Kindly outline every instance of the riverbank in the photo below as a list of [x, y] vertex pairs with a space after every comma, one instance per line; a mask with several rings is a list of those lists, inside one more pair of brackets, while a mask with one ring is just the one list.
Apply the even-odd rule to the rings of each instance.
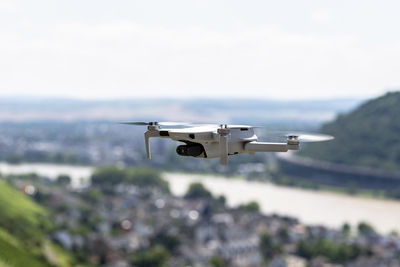
[[0, 162], [0, 174], [20, 174], [35, 173], [41, 176], [46, 177], [50, 179], [55, 179], [58, 175], [65, 174], [71, 177], [71, 186], [74, 188], [81, 188], [90, 185], [90, 177], [93, 172], [94, 167], [86, 166], [66, 165], [46, 163], [31, 163], [15, 164], [11, 164], [4, 162]]
[[181, 195], [185, 192], [189, 184], [195, 182], [202, 182], [214, 195], [224, 195], [229, 205], [239, 205], [246, 202], [252, 201], [256, 201], [260, 204], [261, 210], [265, 213], [275, 213], [295, 217], [308, 224], [320, 224], [335, 227], [339, 227], [344, 223], [349, 223], [354, 226], [360, 222], [365, 221], [371, 223], [379, 231], [383, 233], [388, 233], [393, 230], [400, 232], [400, 202], [391, 200], [382, 199], [364, 198], [328, 192], [307, 190], [297, 188], [277, 186], [273, 184], [235, 179], [198, 175], [167, 173], [163, 176], [170, 182], [171, 189], [174, 194]]
[[[88, 186], [89, 182], [88, 178], [96, 167], [84, 165], [71, 165], [51, 163], [24, 163], [16, 164], [5, 162], [0, 162], [0, 173], [10, 174], [31, 173], [36, 173], [51, 179], [55, 178], [60, 174], [68, 174], [72, 179], [72, 187], [77, 188]], [[363, 189], [352, 187], [345, 187], [308, 182], [294, 177], [285, 177], [285, 175], [278, 173], [275, 178], [273, 176], [261, 178], [255, 178], [254, 180], [264, 183], [272, 183], [278, 186], [304, 189], [304, 190], [332, 192], [333, 193], [361, 197], [383, 199], [396, 199], [386, 194], [382, 191], [376, 190]], [[233, 176], [227, 176], [222, 173], [215, 173], [205, 172], [203, 173], [195, 173], [198, 175], [212, 176], [216, 178], [223, 178], [249, 180], [246, 177], [237, 175]], [[183, 171], [169, 171], [180, 174], [193, 174]]]
[[[270, 183], [228, 178], [221, 176], [198, 174], [176, 173], [164, 173], [164, 178], [170, 183], [171, 191], [177, 195], [181, 195], [186, 191], [189, 184], [193, 182], [202, 182], [214, 195], [225, 195], [228, 205], [238, 205], [251, 201], [257, 201], [260, 205], [262, 212], [267, 213], [275, 213], [295, 217], [308, 224], [321, 224], [337, 228], [346, 222], [355, 225], [362, 221], [370, 223], [380, 232], [387, 233], [393, 230], [400, 232], [400, 202], [386, 199], [379, 199], [355, 196], [322, 191], [274, 185]], [[5, 163], [0, 163], [0, 173], [7, 174], [36, 173], [53, 179], [62, 173], [71, 176], [73, 186], [81, 186], [89, 183], [90, 176], [94, 169], [93, 167], [46, 164], [29, 164], [13, 165]]]

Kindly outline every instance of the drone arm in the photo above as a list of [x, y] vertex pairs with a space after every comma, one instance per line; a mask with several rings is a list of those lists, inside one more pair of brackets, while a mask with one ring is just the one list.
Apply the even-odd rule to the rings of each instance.
[[145, 143], [147, 158], [150, 159], [151, 159], [150, 144], [149, 139], [152, 137], [159, 137], [160, 135], [158, 131], [152, 130], [148, 130], [150, 131], [146, 131], [144, 135], [145, 139]]
[[286, 143], [279, 143], [261, 142], [254, 141], [246, 143], [244, 147], [247, 152], [287, 152], [288, 150], [288, 144]]

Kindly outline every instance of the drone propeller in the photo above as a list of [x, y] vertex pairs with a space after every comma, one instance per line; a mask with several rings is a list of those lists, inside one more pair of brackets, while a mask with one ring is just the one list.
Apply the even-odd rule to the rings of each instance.
[[136, 122], [120, 122], [120, 124], [132, 125], [145, 126], [156, 126], [154, 125], [163, 126], [187, 126], [191, 125], [190, 123], [176, 122], [148, 122], [138, 121]]
[[296, 142], [306, 143], [309, 142], [320, 142], [332, 140], [335, 138], [333, 136], [324, 134], [316, 133], [305, 132], [281, 131], [267, 131], [269, 130], [262, 132], [264, 133], [260, 135], [267, 139], [277, 141], [282, 141], [285, 139], [289, 141]]
[[141, 125], [145, 126], [146, 125], [150, 125], [150, 123], [148, 122], [120, 122], [120, 124], [133, 125]]
[[332, 140], [334, 139], [334, 137], [329, 135], [324, 134], [310, 133], [302, 133], [298, 132], [296, 133], [290, 132], [292, 133], [288, 133], [285, 135], [288, 140], [297, 140], [301, 142], [320, 142]]

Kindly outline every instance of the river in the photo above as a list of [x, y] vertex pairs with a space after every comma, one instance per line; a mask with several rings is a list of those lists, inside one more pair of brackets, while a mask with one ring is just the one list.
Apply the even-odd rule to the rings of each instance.
[[[387, 233], [392, 230], [400, 231], [400, 201], [387, 200], [345, 195], [321, 191], [317, 191], [279, 186], [267, 183], [247, 181], [242, 179], [231, 179], [218, 176], [175, 173], [164, 173], [164, 178], [169, 181], [172, 193], [176, 195], [183, 195], [186, 191], [189, 184], [193, 182], [202, 182], [214, 195], [225, 195], [228, 204], [232, 206], [251, 201], [258, 201], [263, 213], [273, 213], [295, 217], [308, 224], [320, 224], [333, 227], [339, 227], [345, 222], [355, 225], [364, 220], [369, 223], [382, 233]], [[67, 174], [71, 176], [73, 187], [79, 187], [87, 185], [93, 169], [88, 167], [46, 164], [30, 164], [12, 165], [5, 163], [0, 163], [0, 172], [6, 174], [14, 174], [34, 172], [52, 178], [60, 174]]]

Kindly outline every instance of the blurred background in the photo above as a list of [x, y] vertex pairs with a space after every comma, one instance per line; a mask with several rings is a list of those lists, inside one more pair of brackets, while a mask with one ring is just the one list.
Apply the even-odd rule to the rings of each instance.
[[[400, 3], [396, 1], [270, 1], [112, 1], [46, 1], [0, 0], [0, 266], [316, 266], [400, 266], [400, 91], [400, 36], [398, 32]], [[181, 157], [174, 152], [178, 144], [170, 140], [151, 140], [153, 160], [146, 160], [143, 136], [144, 128], [116, 124], [128, 120], [244, 124], [262, 126], [256, 131], [261, 141], [277, 141], [275, 132], [286, 130], [320, 132], [336, 136], [332, 142], [304, 145], [298, 153], [263, 153], [230, 157], [228, 166], [221, 166], [218, 159], [201, 159]]]

